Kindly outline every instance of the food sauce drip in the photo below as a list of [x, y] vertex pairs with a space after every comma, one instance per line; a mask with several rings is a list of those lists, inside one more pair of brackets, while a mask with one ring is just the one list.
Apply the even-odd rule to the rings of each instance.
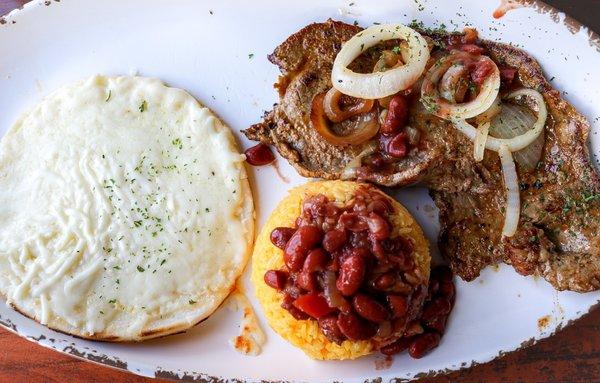
[[243, 313], [240, 325], [240, 334], [234, 337], [230, 340], [230, 344], [239, 352], [245, 355], [255, 356], [259, 355], [266, 340], [266, 337], [259, 325], [253, 308], [248, 298], [238, 286], [230, 295], [230, 303], [233, 309]]
[[501, 3], [499, 7], [494, 11], [493, 16], [495, 19], [499, 19], [506, 15], [507, 12], [511, 10], [523, 7], [523, 4], [516, 0], [501, 0]]

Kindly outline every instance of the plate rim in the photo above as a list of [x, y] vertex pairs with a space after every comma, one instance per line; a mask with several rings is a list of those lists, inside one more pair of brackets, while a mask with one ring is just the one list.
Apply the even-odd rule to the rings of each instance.
[[[207, 383], [219, 383], [233, 381], [242, 383], [259, 382], [245, 379], [215, 376], [200, 372], [176, 371], [167, 371], [156, 366], [149, 369], [141, 364], [132, 366], [116, 357], [107, 355], [98, 355], [94, 353], [79, 350], [73, 346], [62, 349], [49, 342], [44, 342], [45, 336], [36, 337], [19, 331], [18, 327], [10, 319], [4, 318], [0, 314], [0, 326], [23, 339], [59, 353], [86, 362], [135, 375], [151, 378], [157, 378], [181, 381], [189, 381]], [[503, 350], [487, 352], [478, 356], [478, 362], [474, 359], [469, 362], [462, 363], [455, 368], [449, 367], [442, 369], [418, 373], [409, 378], [389, 376], [385, 379], [401, 382], [407, 382], [419, 379], [431, 378], [469, 369], [476, 366], [486, 364], [505, 355], [528, 348], [545, 339], [550, 338], [596, 310], [600, 309], [600, 299], [594, 304], [590, 305], [587, 311], [579, 313], [577, 317], [560, 324], [550, 332], [540, 334], [525, 340], [519, 345]], [[600, 53], [600, 34], [567, 13], [541, 0], [513, 0], [520, 5], [533, 9], [538, 13], [543, 15], [548, 14], [553, 18], [561, 14], [565, 16], [563, 20], [555, 19], [554, 22], [564, 24], [570, 33], [574, 35], [582, 29], [587, 30], [587, 38], [590, 45]], [[16, 23], [18, 18], [39, 7], [60, 6], [62, 0], [32, 0], [0, 16], [0, 28]], [[374, 383], [382, 381], [383, 377], [371, 377], [364, 379], [365, 383]], [[260, 383], [287, 383], [289, 380], [260, 380]], [[69, 334], [65, 335], [78, 339], [85, 339]], [[26, 321], [31, 319], [19, 313]], [[154, 376], [145, 372], [152, 371]], [[127, 367], [136, 368], [135, 371]]]

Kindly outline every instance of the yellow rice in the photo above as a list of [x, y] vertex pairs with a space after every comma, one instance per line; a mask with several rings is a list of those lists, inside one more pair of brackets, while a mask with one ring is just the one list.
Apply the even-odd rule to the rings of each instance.
[[[267, 270], [284, 268], [283, 251], [270, 243], [270, 234], [273, 229], [280, 226], [293, 227], [295, 220], [301, 213], [301, 203], [308, 196], [322, 194], [333, 200], [343, 203], [352, 198], [355, 192], [361, 185], [377, 190], [373, 186], [346, 181], [323, 181], [308, 183], [290, 190], [288, 196], [282, 200], [270, 216], [257, 239], [252, 259], [252, 281], [255, 287], [255, 293], [264, 310], [268, 322], [275, 332], [294, 345], [301, 348], [309, 357], [320, 360], [333, 360], [354, 359], [370, 353], [374, 350], [370, 341], [345, 341], [340, 345], [328, 340], [319, 329], [317, 322], [313, 320], [298, 321], [280, 306], [284, 295], [265, 284], [263, 277]], [[401, 232], [403, 236], [412, 238], [415, 246], [413, 256], [416, 263], [428, 281], [429, 276], [430, 262], [429, 245], [420, 227], [406, 209], [396, 201], [388, 197], [398, 213], [390, 219], [394, 226], [392, 237]]]

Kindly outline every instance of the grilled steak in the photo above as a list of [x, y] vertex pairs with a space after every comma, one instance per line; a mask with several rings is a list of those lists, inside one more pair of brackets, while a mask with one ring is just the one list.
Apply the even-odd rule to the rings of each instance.
[[[600, 180], [590, 161], [586, 143], [590, 124], [553, 89], [545, 79], [537, 62], [526, 53], [509, 45], [484, 40], [477, 42], [498, 65], [518, 68], [518, 81], [524, 87], [536, 89], [543, 94], [549, 111], [541, 160], [536, 168], [528, 171], [518, 166], [522, 205], [519, 229], [513, 237], [502, 239], [505, 199], [501, 167], [497, 153], [486, 151], [484, 160], [478, 163], [473, 160], [473, 143], [448, 123], [430, 114], [419, 100], [418, 91], [412, 92], [409, 123], [421, 133], [420, 143], [409, 152], [407, 157], [382, 171], [374, 170], [359, 173], [360, 178], [386, 186], [399, 186], [419, 182], [427, 186], [440, 212], [441, 227], [439, 246], [455, 272], [466, 280], [472, 280], [488, 265], [503, 261], [510, 264], [522, 275], [541, 275], [558, 290], [591, 291], [600, 289]], [[313, 96], [331, 88], [330, 75], [333, 61], [342, 43], [361, 30], [357, 27], [330, 20], [324, 23], [309, 25], [286, 40], [269, 58], [284, 73], [277, 85], [281, 98], [279, 104], [265, 116], [264, 121], [244, 131], [248, 138], [273, 145], [304, 177], [339, 178], [343, 168], [363, 150], [366, 144], [341, 148], [328, 144], [311, 126], [309, 118]], [[448, 34], [438, 32], [422, 32], [440, 47], [448, 38]], [[372, 68], [376, 59], [364, 54], [357, 60], [356, 67]], [[338, 126], [339, 133], [343, 133], [345, 126]]]

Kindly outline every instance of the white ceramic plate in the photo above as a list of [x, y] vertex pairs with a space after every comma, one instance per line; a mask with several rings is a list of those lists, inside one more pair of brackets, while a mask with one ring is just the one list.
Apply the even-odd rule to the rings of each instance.
[[[262, 113], [276, 102], [276, 93], [271, 86], [279, 73], [265, 57], [289, 35], [309, 23], [334, 18], [367, 26], [374, 22], [411, 22], [414, 18], [430, 26], [442, 24], [461, 30], [467, 24], [475, 26], [485, 38], [497, 39], [522, 46], [539, 59], [554, 84], [594, 125], [594, 132], [590, 135], [592, 152], [600, 155], [600, 87], [589, 84], [600, 84], [600, 43], [592, 41], [592, 35], [542, 4], [514, 10], [498, 22], [491, 15], [499, 1], [466, 0], [456, 1], [413, 0], [369, 2], [365, 0], [302, 1], [286, 2], [275, 0], [233, 1], [157, 0], [55, 0], [34, 2], [2, 19], [0, 29], [0, 128], [3, 134], [14, 122], [18, 114], [61, 85], [94, 74], [126, 74], [134, 72], [163, 79], [170, 85], [186, 89], [219, 114], [236, 132], [259, 120]], [[441, 345], [424, 359], [414, 360], [405, 355], [396, 357], [391, 368], [376, 370], [377, 355], [347, 362], [317, 362], [309, 359], [270, 330], [263, 321], [268, 340], [260, 357], [238, 355], [227, 343], [238, 332], [239, 313], [222, 308], [210, 319], [186, 333], [140, 344], [113, 344], [85, 341], [51, 331], [0, 304], [0, 322], [17, 333], [48, 347], [144, 375], [195, 379], [212, 381], [219, 378], [248, 380], [340, 381], [357, 382], [381, 377], [406, 379], [483, 362], [549, 335], [590, 310], [600, 299], [600, 292], [587, 294], [557, 293], [544, 280], [519, 276], [509, 266], [486, 270], [472, 283], [458, 282], [458, 299]], [[304, 181], [284, 161], [279, 161], [282, 171], [291, 181], [284, 184], [270, 167], [252, 169], [259, 228], [287, 189]], [[413, 188], [398, 192], [398, 197], [418, 219], [435, 248], [438, 227], [436, 213], [425, 189]], [[241, 134], [236, 133], [243, 148], [252, 145]], [[548, 326], [538, 327], [538, 318], [549, 317]]]

